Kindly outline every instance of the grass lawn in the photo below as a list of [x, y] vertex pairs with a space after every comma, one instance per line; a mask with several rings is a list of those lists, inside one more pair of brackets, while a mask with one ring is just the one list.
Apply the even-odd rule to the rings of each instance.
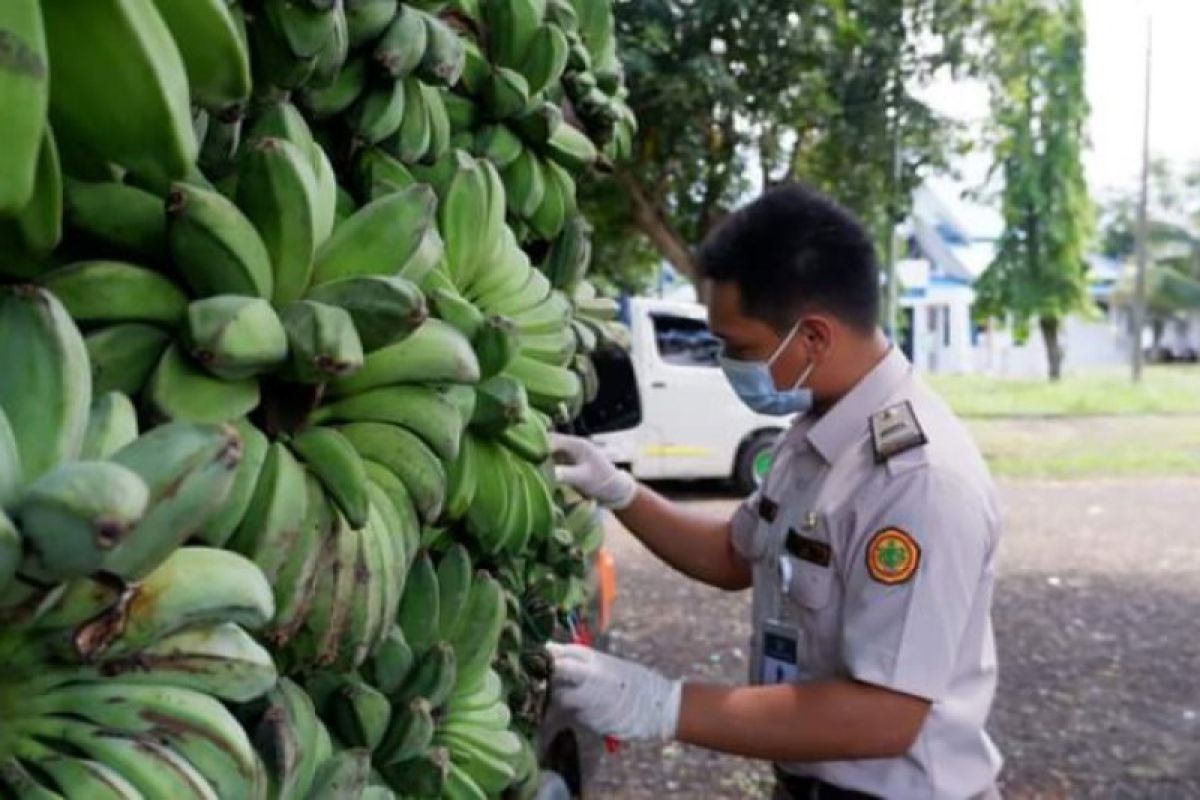
[[1200, 478], [1200, 420], [1199, 416], [1117, 416], [1086, 418], [1044, 418], [968, 419], [967, 423], [995, 476], [1040, 479], [1082, 479], [1112, 477], [1151, 477], [1188, 476]]
[[1127, 371], [1096, 371], [1068, 376], [1055, 385], [1045, 380], [1018, 380], [976, 376], [926, 376], [961, 416], [971, 418], [1050, 416], [1070, 417], [1116, 415], [1200, 414], [1200, 365], [1148, 367], [1141, 385], [1132, 385]]

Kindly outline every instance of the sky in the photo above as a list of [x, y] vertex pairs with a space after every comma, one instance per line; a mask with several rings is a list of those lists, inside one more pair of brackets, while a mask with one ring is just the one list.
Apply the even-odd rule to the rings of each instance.
[[[1181, 164], [1200, 162], [1200, 45], [1195, 35], [1200, 31], [1200, 0], [1084, 0], [1088, 29], [1087, 90], [1092, 112], [1089, 127], [1090, 149], [1085, 158], [1089, 183], [1094, 196], [1101, 197], [1113, 190], [1135, 190], [1141, 167], [1146, 18], [1149, 13], [1153, 17], [1154, 37], [1151, 132], [1151, 153]], [[974, 122], [987, 117], [987, 93], [980, 85], [943, 83], [930, 88], [928, 98], [936, 107], [961, 119]], [[967, 183], [980, 181], [988, 163], [977, 157], [962, 164]]]

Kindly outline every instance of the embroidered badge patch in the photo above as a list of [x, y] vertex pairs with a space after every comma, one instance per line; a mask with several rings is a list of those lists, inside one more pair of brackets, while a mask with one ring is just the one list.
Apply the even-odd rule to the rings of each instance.
[[880, 531], [873, 536], [867, 546], [866, 555], [868, 571], [875, 581], [888, 585], [897, 585], [908, 581], [916, 572], [919, 566], [921, 554], [919, 545], [909, 534], [897, 528], [888, 528]]

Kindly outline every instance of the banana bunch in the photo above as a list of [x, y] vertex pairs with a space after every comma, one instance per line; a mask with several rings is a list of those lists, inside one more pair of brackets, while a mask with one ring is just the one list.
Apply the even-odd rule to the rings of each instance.
[[617, 53], [615, 21], [610, 0], [548, 0], [551, 15], [569, 30], [570, 56], [562, 81], [562, 85], [575, 113], [590, 138], [603, 148], [604, 155], [612, 162], [631, 157], [637, 126], [636, 118], [627, 102], [629, 92], [624, 83], [624, 74]]

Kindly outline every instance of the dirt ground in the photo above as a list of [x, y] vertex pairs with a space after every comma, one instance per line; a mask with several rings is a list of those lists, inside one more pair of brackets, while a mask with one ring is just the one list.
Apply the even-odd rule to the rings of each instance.
[[[1006, 798], [1200, 798], [1200, 479], [1140, 480], [1001, 483], [1006, 509], [1001, 578], [994, 607], [1002, 678], [989, 729], [1007, 759], [1001, 782]], [[700, 587], [668, 571], [616, 524], [608, 542], [617, 560], [620, 582], [612, 649], [673, 674], [740, 683], [746, 673], [749, 597]], [[589, 797], [635, 800], [660, 797], [747, 798], [763, 796], [769, 785], [765, 766], [676, 745], [629, 745], [605, 760]], [[665, 487], [679, 499], [728, 513], [736, 502], [711, 491]]]

